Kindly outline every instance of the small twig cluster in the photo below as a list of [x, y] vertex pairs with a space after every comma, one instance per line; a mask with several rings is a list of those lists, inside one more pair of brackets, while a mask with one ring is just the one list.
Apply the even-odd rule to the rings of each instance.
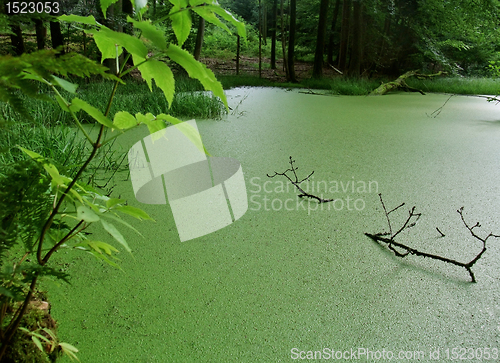
[[[299, 168], [294, 166], [295, 160], [292, 159], [292, 156], [289, 157], [290, 168], [281, 173], [276, 172], [272, 175], [267, 174], [268, 178], [272, 178], [279, 175], [285, 177], [298, 189], [301, 194], [298, 195], [298, 197], [305, 197], [317, 200], [319, 204], [320, 203], [325, 203], [335, 201], [335, 199], [324, 199], [312, 194], [310, 194], [302, 189], [300, 185], [305, 181], [309, 180], [309, 178], [314, 174], [313, 170], [308, 176], [301, 180], [300, 181], [298, 177], [296, 171]], [[288, 174], [288, 172], [292, 172], [295, 179], [296, 180], [292, 180]]]
[[[475, 233], [474, 229], [481, 227], [478, 221], [474, 226], [469, 226], [465, 220], [463, 214], [463, 207], [457, 210], [460, 216], [462, 221], [473, 237], [482, 242], [483, 246], [481, 251], [470, 261], [465, 263], [437, 255], [432, 254], [419, 251], [396, 241], [393, 239], [404, 230], [413, 227], [420, 217], [421, 213], [415, 213], [415, 206], [409, 211], [409, 215], [402, 227], [393, 233], [393, 231], [389, 215], [404, 205], [403, 203], [388, 212], [383, 200], [381, 194], [378, 194], [386, 216], [390, 232], [374, 234], [365, 233], [366, 236], [370, 237], [374, 241], [387, 243], [388, 248], [397, 256], [403, 258], [410, 254], [434, 259], [461, 267], [465, 268], [468, 272], [471, 278], [471, 282], [476, 282], [475, 276], [471, 269], [475, 263], [479, 260], [486, 250], [486, 241], [491, 237], [499, 238], [500, 236], [492, 233], [488, 234], [484, 239]], [[437, 230], [443, 238], [445, 235], [436, 227]], [[400, 252], [394, 248], [397, 247], [405, 252]], [[388, 238], [383, 236], [391, 236]]]

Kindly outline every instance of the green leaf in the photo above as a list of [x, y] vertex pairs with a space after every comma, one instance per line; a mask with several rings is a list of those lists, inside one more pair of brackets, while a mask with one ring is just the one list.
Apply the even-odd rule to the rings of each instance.
[[112, 235], [112, 237], [116, 239], [128, 252], [131, 252], [131, 250], [121, 233], [119, 232], [113, 224], [109, 223], [102, 219], [101, 218], [101, 222], [105, 230]]
[[18, 147], [18, 148], [29, 156], [34, 160], [42, 164], [42, 165], [47, 172], [51, 177], [54, 182], [58, 185], [64, 185], [65, 181], [65, 177], [61, 177], [58, 170], [54, 165], [49, 163], [44, 157], [37, 153], [19, 146]]
[[72, 83], [53, 75], [52, 78], [54, 84], [59, 86], [65, 90], [70, 93], [75, 93], [78, 86], [77, 84]]
[[101, 9], [104, 16], [104, 18], [106, 18], [106, 14], [108, 7], [117, 2], [119, 0], [100, 0], [101, 4]]
[[152, 91], [152, 79], [154, 79], [156, 84], [163, 92], [168, 103], [169, 103], [169, 107], [171, 106], [173, 101], [175, 90], [175, 83], [174, 76], [170, 68], [164, 63], [160, 61], [151, 59], [146, 62], [140, 65], [138, 68], [141, 72], [142, 77], [146, 80], [151, 91]]
[[104, 27], [102, 27], [101, 32], [106, 36], [110, 38], [114, 43], [119, 45], [123, 47], [130, 53], [139, 55], [141, 57], [146, 58], [148, 54], [148, 50], [142, 41], [135, 37], [131, 35], [124, 33], [114, 31]]
[[104, 116], [104, 114], [96, 108], [90, 105], [86, 102], [78, 98], [74, 98], [71, 103], [70, 109], [76, 113], [81, 109], [83, 110], [98, 122], [105, 126], [110, 127], [108, 128], [113, 128], [113, 124], [108, 118]]
[[40, 334], [35, 332], [31, 332], [30, 334], [32, 335], [32, 340], [33, 338], [37, 338], [41, 339], [47, 343], [51, 344], [51, 341], [46, 337]]
[[119, 129], [128, 129], [134, 127], [138, 125], [138, 123], [134, 116], [129, 113], [125, 111], [120, 111], [115, 114], [113, 122], [113, 127]]
[[232, 34], [232, 33], [226, 24], [222, 23], [218, 17], [214, 14], [214, 12], [209, 9], [205, 6], [200, 6], [198, 7], [194, 7], [193, 10], [195, 12], [200, 16], [204, 18], [207, 21], [225, 30], [230, 34]]
[[[88, 34], [92, 34], [95, 42], [101, 53], [101, 63], [106, 59], [114, 59], [117, 55], [116, 44], [114, 40], [106, 36], [103, 32], [94, 30], [84, 30]], [[122, 54], [123, 49], [122, 47], [118, 47], [118, 56]]]
[[126, 202], [125, 200], [116, 198], [111, 198], [106, 201], [106, 207], [109, 209], [113, 208], [114, 206], [118, 204], [122, 204]]
[[150, 113], [145, 114], [147, 115], [140, 114], [142, 113], [137, 113], [136, 115], [136, 119], [141, 123], [142, 123], [146, 124], [149, 130], [150, 134], [153, 134], [160, 130], [165, 129], [166, 125], [164, 121], [162, 119], [158, 119], [153, 115]]
[[244, 39], [245, 41], [246, 39], [246, 32], [245, 25], [234, 17], [232, 14], [221, 7], [216, 5], [207, 5], [203, 7], [209, 10], [210, 10], [224, 19], [236, 27], [238, 35]]
[[99, 253], [102, 254], [103, 252], [111, 256], [113, 252], [119, 253], [118, 252], [120, 251], [113, 246], [107, 243], [99, 241], [87, 241], [76, 244], [75, 247], [83, 247], [87, 246]]
[[[121, 270], [121, 267], [116, 263], [110, 259], [107, 255], [100, 253], [97, 252], [93, 250], [87, 251], [87, 252], [93, 255], [96, 259], [101, 260], [112, 266], [117, 268]], [[116, 257], [112, 256], [111, 257], [118, 260]]]
[[142, 36], [148, 39], [157, 47], [162, 50], [166, 50], [167, 45], [164, 33], [161, 31], [148, 21], [136, 21], [129, 16], [127, 16], [127, 22], [131, 22], [134, 26], [142, 31]]
[[189, 35], [191, 30], [192, 24], [191, 16], [188, 10], [186, 9], [187, 5], [187, 1], [183, 0], [175, 1], [176, 5], [170, 11], [172, 23], [172, 28], [177, 38], [179, 45], [182, 46], [187, 39]]
[[102, 54], [101, 62], [105, 59], [112, 58], [112, 59], [116, 58], [117, 54], [116, 46], [118, 46], [118, 57], [122, 52], [124, 47], [129, 52], [142, 58], [146, 58], [148, 53], [147, 49], [143, 42], [137, 38], [128, 34], [114, 31], [102, 26], [100, 30], [85, 30], [85, 33], [92, 34], [97, 45]]
[[67, 105], [67, 101], [61, 96], [57, 94], [55, 94], [56, 99], [61, 109], [66, 112], [70, 112], [70, 110], [68, 106]]
[[202, 84], [206, 90], [212, 91], [214, 95], [220, 98], [227, 109], [228, 107], [227, 102], [222, 85], [217, 80], [212, 71], [203, 64], [195, 60], [195, 58], [188, 52], [173, 44], [171, 44], [168, 49], [167, 54], [172, 60], [182, 66], [187, 72], [190, 77], [198, 79]]
[[[42, 331], [46, 333], [55, 341], [57, 338], [53, 331], [52, 330], [47, 328], [43, 328]], [[50, 344], [50, 341], [49, 342]]]
[[154, 221], [146, 212], [138, 208], [130, 206], [120, 206], [114, 209], [123, 213], [127, 214], [140, 220], [150, 220]]
[[100, 215], [101, 213], [101, 206], [97, 204], [94, 204], [94, 198], [89, 198], [89, 196], [86, 196], [84, 199], [84, 201], [95, 213]]
[[77, 209], [77, 219], [79, 220], [83, 220], [86, 222], [91, 223], [96, 222], [100, 220], [100, 217], [91, 209], [87, 207], [83, 206], [78, 206]]
[[18, 146], [18, 148], [29, 156], [34, 160], [38, 162], [43, 163], [45, 159], [44, 157], [37, 153], [30, 150], [24, 148], [20, 146]]
[[71, 360], [75, 359], [78, 361], [80, 361], [76, 355], [74, 354], [78, 352], [78, 349], [75, 347], [67, 343], [61, 342], [60, 341], [59, 345], [64, 354], [68, 355], [68, 356]]
[[72, 15], [62, 15], [58, 17], [59, 22], [60, 21], [73, 22], [83, 23], [89, 25], [96, 25], [96, 26], [100, 25], [95, 19], [93, 15], [87, 17], [76, 15], [70, 14]]
[[102, 217], [113, 220], [129, 228], [141, 236], [143, 236], [139, 231], [128, 223], [126, 222], [117, 215], [109, 213], [106, 213], [102, 215], [104, 216]]
[[39, 350], [43, 352], [44, 352], [44, 350], [41, 343], [39, 339], [33, 335], [32, 334], [31, 338], [34, 343]]
[[183, 133], [200, 151], [205, 153], [206, 155], [211, 156], [208, 152], [201, 141], [201, 138], [197, 130], [189, 124], [182, 121], [170, 115], [168, 115], [161, 113], [163, 114], [156, 115], [157, 119], [161, 119], [166, 121], [173, 125]]

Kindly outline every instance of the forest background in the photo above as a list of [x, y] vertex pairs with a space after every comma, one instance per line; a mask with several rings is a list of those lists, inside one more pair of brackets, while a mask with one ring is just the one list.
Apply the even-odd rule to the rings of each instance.
[[[446, 71], [451, 75], [470, 77], [490, 76], [500, 58], [499, 4], [491, 0], [462, 0], [458, 1], [424, 0], [220, 0], [219, 4], [247, 24], [247, 41], [239, 42], [237, 37], [195, 15], [192, 19], [193, 26], [183, 47], [211, 67], [223, 64], [219, 73], [262, 75], [263, 69], [269, 79], [296, 82], [310, 77], [320, 78], [324, 75], [354, 78], [394, 77], [412, 69], [419, 69], [424, 72]], [[7, 14], [9, 10], [5, 5], [0, 16], [0, 54], [20, 54], [38, 49], [60, 47], [66, 52], [75, 51], [100, 61], [100, 54], [92, 37], [74, 24], [56, 22], [54, 16], [63, 14], [92, 15], [100, 22], [115, 30], [127, 32], [126, 15], [132, 13], [130, 0], [120, 0], [108, 9], [108, 17], [104, 19], [98, 0], [60, 0], [60, 11], [56, 14]], [[167, 37], [174, 38], [167, 15], [173, 6], [169, 1], [160, 0], [154, 1], [149, 0], [147, 16], [164, 27]], [[298, 78], [296, 62], [305, 62], [310, 65]], [[246, 72], [239, 72], [246, 65]], [[111, 61], [107, 66], [114, 67]]]

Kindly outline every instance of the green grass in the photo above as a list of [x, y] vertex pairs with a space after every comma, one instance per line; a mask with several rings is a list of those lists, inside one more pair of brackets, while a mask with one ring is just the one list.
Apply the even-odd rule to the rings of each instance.
[[[155, 85], [151, 93], [146, 83], [129, 80], [126, 84], [119, 87], [114, 99], [110, 113], [111, 119], [117, 111], [127, 111], [133, 114], [149, 112], [154, 114], [166, 113], [179, 118], [220, 118], [225, 112], [222, 102], [217, 98], [207, 94], [196, 92], [203, 89], [197, 80], [186, 80], [181, 77], [177, 82], [175, 98], [170, 108], [162, 92]], [[26, 107], [35, 120], [35, 124], [45, 125], [68, 124], [74, 124], [69, 114], [61, 110], [57, 104], [28, 98], [21, 96], [24, 100]], [[77, 90], [77, 95], [71, 95], [62, 91], [61, 93], [68, 99], [75, 97], [81, 98], [104, 112], [107, 105], [108, 98], [112, 90], [113, 84], [109, 82], [93, 82], [88, 84], [81, 84]], [[0, 116], [9, 122], [16, 122], [19, 118], [6, 103], [1, 103], [0, 108]], [[82, 114], [84, 121], [86, 116]]]
[[[304, 88], [330, 90], [333, 94], [340, 95], [366, 95], [376, 88], [382, 83], [393, 79], [341, 78], [343, 77], [315, 79], [305, 79], [299, 83], [275, 82], [249, 75], [242, 75], [238, 76], [230, 75], [218, 76], [225, 90], [226, 89], [245, 86], [258, 87]], [[498, 95], [500, 92], [500, 80], [489, 78], [479, 78], [445, 77], [439, 78], [423, 80], [413, 79], [407, 81], [409, 86], [431, 93], [475, 94], [480, 95]]]
[[320, 79], [308, 79], [304, 80], [299, 83], [281, 82], [273, 82], [269, 80], [248, 75], [242, 75], [240, 76], [219, 76], [218, 78], [225, 89], [244, 86], [261, 87], [301, 88], [319, 89], [328, 90], [337, 95], [365, 95], [380, 85], [380, 81], [376, 80], [360, 79], [350, 79], [336, 78], [330, 79], [326, 78]]
[[427, 80], [410, 79], [407, 83], [411, 86], [426, 92], [441, 93], [466, 94], [497, 95], [500, 91], [500, 80], [491, 78], [474, 78], [452, 77], [447, 77], [445, 78], [438, 78]]

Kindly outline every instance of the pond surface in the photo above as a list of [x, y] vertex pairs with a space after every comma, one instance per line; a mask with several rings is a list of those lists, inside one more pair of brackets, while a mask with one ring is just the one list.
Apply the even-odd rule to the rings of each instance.
[[[420, 361], [431, 361], [430, 351], [443, 362], [454, 348], [500, 348], [500, 240], [488, 239], [488, 250], [473, 268], [477, 281], [474, 285], [465, 269], [414, 256], [401, 259], [363, 234], [387, 231], [387, 223], [377, 194], [381, 192], [387, 207], [392, 209], [405, 201], [406, 205], [392, 215], [394, 226], [401, 226], [413, 205], [423, 214], [417, 225], [397, 239], [417, 249], [465, 262], [471, 260], [483, 247], [464, 227], [456, 210], [463, 206], [465, 219], [471, 225], [482, 223], [476, 234], [500, 233], [500, 107], [479, 98], [453, 96], [435, 118], [436, 112], [448, 99], [449, 95], [394, 94], [378, 97], [316, 95], [278, 89], [237, 88], [227, 92], [232, 112], [223, 120], [198, 120], [198, 127], [206, 147], [213, 156], [233, 157], [241, 162], [247, 187], [250, 209], [234, 224], [211, 234], [181, 244], [169, 206], [142, 205], [135, 200], [130, 181], [120, 181], [115, 190], [134, 205], [145, 209], [157, 222], [137, 225], [145, 238], [132, 234], [125, 235], [134, 251], [134, 258], [121, 253], [124, 274], [73, 252], [63, 252], [75, 257], [68, 270], [73, 277], [72, 286], [63, 286], [52, 294], [54, 317], [59, 320], [62, 339], [80, 348], [81, 362], [287, 362], [302, 351], [346, 351], [371, 350], [375, 361], [387, 361], [376, 354], [391, 351], [396, 359], [399, 352], [423, 352]], [[282, 176], [270, 179], [265, 174], [286, 171], [290, 155], [297, 162], [299, 179], [314, 171], [309, 190], [340, 202], [319, 205], [296, 200], [297, 193]], [[122, 139], [125, 150], [147, 134], [143, 129]], [[447, 236], [440, 239], [436, 226]]]

